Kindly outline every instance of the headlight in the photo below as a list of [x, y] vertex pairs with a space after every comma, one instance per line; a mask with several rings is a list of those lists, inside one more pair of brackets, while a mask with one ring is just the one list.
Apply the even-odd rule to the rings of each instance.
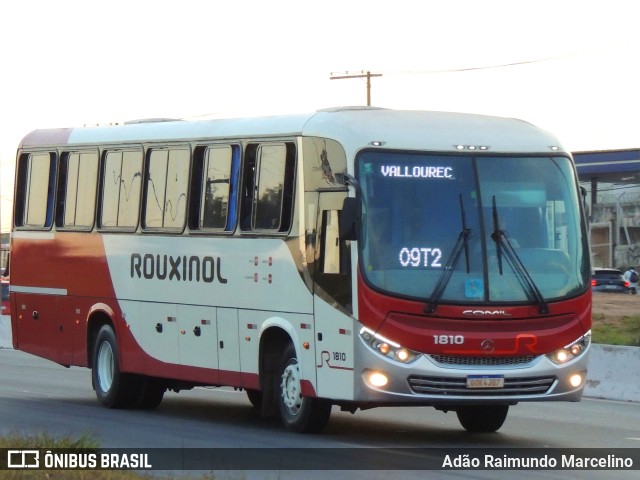
[[591, 330], [583, 336], [561, 349], [546, 355], [550, 360], [557, 365], [561, 365], [573, 360], [583, 354], [587, 349], [591, 341]]
[[386, 357], [402, 363], [412, 363], [420, 353], [402, 347], [397, 343], [383, 337], [377, 334], [371, 330], [365, 327], [360, 330], [360, 335], [366, 344], [376, 352]]

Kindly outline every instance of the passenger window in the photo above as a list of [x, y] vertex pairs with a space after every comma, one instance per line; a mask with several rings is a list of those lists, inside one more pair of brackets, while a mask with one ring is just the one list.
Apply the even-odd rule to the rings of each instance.
[[275, 143], [248, 146], [246, 154], [243, 179], [242, 220], [242, 230], [263, 230], [278, 232], [285, 232], [289, 230], [292, 216], [295, 163], [295, 146], [291, 143]]
[[142, 155], [141, 151], [112, 151], [105, 154], [101, 210], [101, 226], [108, 228], [124, 228], [133, 229], [137, 228], [141, 185]]
[[227, 222], [229, 213], [232, 169], [232, 146], [217, 146], [207, 148], [204, 161], [202, 188], [203, 189], [201, 210], [200, 228], [207, 229], [214, 229], [223, 230], [227, 228]]
[[53, 218], [54, 187], [55, 181], [55, 154], [48, 152], [43, 153], [24, 154], [19, 157], [15, 217], [15, 223], [18, 227], [41, 228], [51, 227]]
[[161, 228], [175, 230], [181, 230], [185, 223], [190, 154], [189, 149], [173, 149], [151, 150], [148, 156], [146, 187], [146, 198], [144, 214], [144, 228]]
[[97, 187], [98, 157], [97, 152], [74, 152], [61, 155], [60, 172], [58, 199], [59, 208], [56, 224], [60, 227], [68, 227], [91, 228], [94, 222], [95, 196]]
[[255, 199], [255, 207], [254, 228], [279, 231], [281, 226], [282, 203], [284, 182], [286, 155], [286, 149], [283, 143], [282, 145], [263, 145], [258, 149], [257, 162], [257, 195]]

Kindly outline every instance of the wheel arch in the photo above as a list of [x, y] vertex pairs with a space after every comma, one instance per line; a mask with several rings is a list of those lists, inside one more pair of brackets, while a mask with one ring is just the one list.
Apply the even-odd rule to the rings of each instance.
[[278, 358], [290, 342], [296, 348], [295, 341], [291, 333], [292, 329], [284, 327], [282, 324], [274, 324], [265, 327], [261, 333], [260, 337], [258, 357], [258, 372], [260, 380], [260, 388], [264, 389], [263, 383], [265, 375], [275, 371], [277, 362], [272, 358], [274, 355]]
[[114, 319], [114, 312], [107, 304], [97, 304], [92, 306], [87, 316], [87, 326], [86, 333], [87, 347], [86, 351], [87, 355], [87, 364], [91, 367], [95, 344], [96, 339], [99, 331], [104, 325], [110, 325], [116, 334]]

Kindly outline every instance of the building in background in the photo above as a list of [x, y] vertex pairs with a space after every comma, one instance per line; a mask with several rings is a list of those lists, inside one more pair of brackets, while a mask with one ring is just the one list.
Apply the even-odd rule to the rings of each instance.
[[640, 266], [640, 149], [579, 152], [573, 153], [581, 186], [587, 190], [587, 211], [590, 222], [591, 258], [593, 267], [612, 267], [625, 270], [630, 266]]

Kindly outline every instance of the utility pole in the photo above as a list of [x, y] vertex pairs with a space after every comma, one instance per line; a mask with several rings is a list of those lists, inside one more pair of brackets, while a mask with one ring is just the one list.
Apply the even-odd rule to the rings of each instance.
[[335, 75], [332, 73], [330, 77], [331, 80], [338, 79], [366, 78], [367, 98], [367, 106], [371, 106], [371, 77], [379, 77], [383, 75], [379, 73], [371, 73], [370, 71], [362, 72], [360, 73], [351, 74], [347, 72], [343, 75]]

